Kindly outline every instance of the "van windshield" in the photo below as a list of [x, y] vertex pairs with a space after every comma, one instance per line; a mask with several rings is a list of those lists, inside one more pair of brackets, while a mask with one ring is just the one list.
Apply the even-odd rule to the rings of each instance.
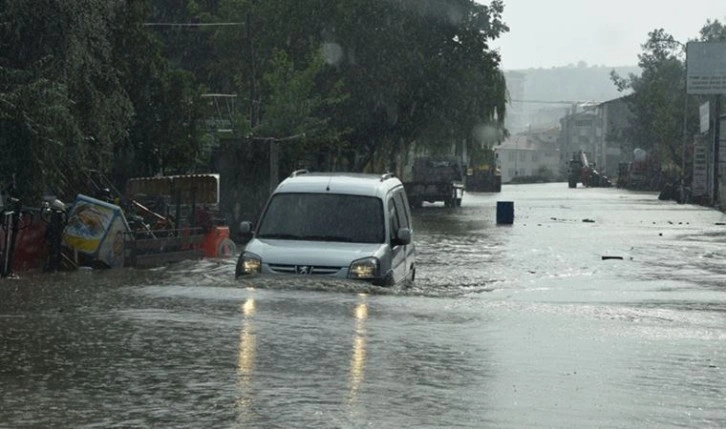
[[260, 224], [257, 234], [258, 238], [268, 238], [299, 240], [365, 243], [384, 243], [385, 233], [382, 202], [379, 198], [355, 195], [303, 193], [281, 193], [273, 196]]

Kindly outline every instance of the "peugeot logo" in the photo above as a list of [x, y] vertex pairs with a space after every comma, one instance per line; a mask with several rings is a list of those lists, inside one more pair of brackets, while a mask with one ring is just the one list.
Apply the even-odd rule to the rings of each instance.
[[312, 270], [312, 267], [308, 266], [296, 266], [296, 273], [302, 275], [306, 275], [311, 274]]

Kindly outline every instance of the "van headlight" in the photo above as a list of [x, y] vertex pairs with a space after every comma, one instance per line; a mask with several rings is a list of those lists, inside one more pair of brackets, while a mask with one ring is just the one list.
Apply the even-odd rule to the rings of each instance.
[[363, 259], [357, 260], [351, 263], [349, 268], [349, 272], [348, 277], [352, 279], [370, 279], [378, 277], [379, 267], [379, 262], [377, 258], [372, 257], [368, 257]]
[[261, 258], [253, 253], [247, 252], [243, 252], [237, 264], [236, 271], [236, 276], [253, 274], [261, 272]]

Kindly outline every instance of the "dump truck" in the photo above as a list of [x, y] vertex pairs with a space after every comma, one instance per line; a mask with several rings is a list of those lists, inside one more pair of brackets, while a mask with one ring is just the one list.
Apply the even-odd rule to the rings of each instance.
[[443, 202], [446, 207], [460, 207], [464, 191], [462, 168], [460, 159], [454, 156], [423, 156], [415, 159], [412, 169], [411, 180], [403, 182], [411, 206], [417, 208], [422, 206], [424, 202], [434, 203]]

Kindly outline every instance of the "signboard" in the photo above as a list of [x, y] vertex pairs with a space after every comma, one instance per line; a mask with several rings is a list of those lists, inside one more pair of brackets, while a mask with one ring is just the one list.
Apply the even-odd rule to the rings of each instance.
[[700, 131], [702, 134], [707, 133], [710, 129], [710, 103], [706, 102], [700, 106], [699, 113], [700, 111]]
[[708, 157], [705, 142], [701, 141], [694, 145], [693, 164], [692, 193], [694, 197], [706, 195], [708, 190]]
[[63, 243], [69, 248], [84, 254], [113, 268], [124, 266], [124, 237], [130, 230], [123, 213], [120, 207], [83, 195], [79, 193], [69, 215], [68, 221], [63, 233]]
[[726, 42], [688, 42], [687, 47], [687, 94], [726, 94]]

